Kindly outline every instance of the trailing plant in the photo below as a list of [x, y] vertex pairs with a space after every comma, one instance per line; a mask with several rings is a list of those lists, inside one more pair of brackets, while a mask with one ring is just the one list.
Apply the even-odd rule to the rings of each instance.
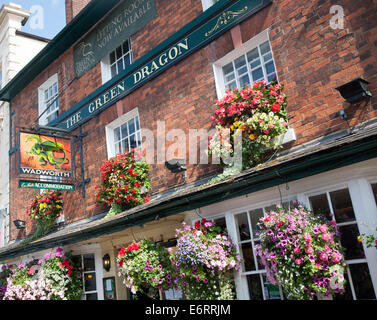
[[243, 170], [254, 166], [262, 162], [265, 153], [267, 149], [277, 149], [279, 145], [278, 137], [287, 131], [287, 125], [288, 118], [286, 110], [287, 102], [287, 98], [283, 91], [284, 85], [278, 84], [275, 80], [268, 84], [264, 81], [255, 81], [252, 87], [246, 84], [242, 89], [226, 90], [226, 96], [220, 100], [214, 100], [217, 108], [210, 120], [216, 125], [216, 131], [209, 141], [209, 155], [212, 155], [221, 160], [221, 164], [225, 167], [231, 165], [223, 160], [235, 156], [235, 137], [239, 136], [242, 141], [242, 168]]
[[100, 185], [95, 188], [99, 191], [95, 194], [95, 199], [97, 206], [104, 204], [113, 207], [107, 216], [108, 217], [117, 214], [123, 211], [148, 202], [150, 198], [144, 195], [145, 191], [150, 188], [150, 181], [148, 177], [149, 167], [145, 161], [135, 157], [135, 151], [130, 151], [132, 152], [119, 154], [104, 162], [100, 169], [102, 181]]
[[182, 228], [177, 230], [177, 245], [173, 260], [179, 278], [178, 285], [188, 299], [199, 300], [229, 300], [234, 299], [235, 293], [233, 280], [234, 272], [240, 268], [240, 259], [237, 253], [235, 245], [226, 233], [221, 230], [221, 228], [214, 223], [204, 220], [196, 222], [194, 227], [189, 226], [184, 223]]
[[82, 292], [82, 274], [78, 267], [72, 262], [70, 254], [66, 254], [61, 248], [58, 248], [55, 253], [50, 252], [44, 256], [44, 259], [31, 261], [26, 264], [12, 265], [6, 266], [3, 270], [2, 274], [7, 274], [3, 279], [2, 292], [0, 299], [7, 300], [77, 300], [81, 298]]
[[134, 242], [126, 248], [121, 248], [118, 254], [117, 260], [118, 266], [120, 270], [120, 274], [124, 276], [124, 283], [129, 289], [130, 287], [132, 293], [141, 292], [153, 298], [159, 290], [167, 290], [173, 286], [176, 279], [168, 250], [156, 244], [150, 240], [142, 240], [139, 242]]
[[261, 264], [265, 266], [267, 279], [273, 284], [281, 285], [284, 292], [289, 299], [313, 299], [318, 293], [326, 296], [343, 292], [345, 281], [344, 276], [345, 264], [342, 250], [336, 230], [336, 221], [329, 222], [323, 217], [314, 214], [299, 203], [289, 210], [278, 205], [275, 210], [268, 212], [260, 220], [258, 225], [260, 229], [260, 243], [255, 248], [256, 252], [260, 259]]
[[33, 237], [33, 239], [43, 235], [50, 231], [54, 226], [58, 217], [62, 214], [63, 210], [63, 206], [62, 193], [59, 191], [47, 190], [42, 193], [38, 195], [30, 202], [28, 207], [26, 211], [30, 217], [37, 222], [37, 229]]

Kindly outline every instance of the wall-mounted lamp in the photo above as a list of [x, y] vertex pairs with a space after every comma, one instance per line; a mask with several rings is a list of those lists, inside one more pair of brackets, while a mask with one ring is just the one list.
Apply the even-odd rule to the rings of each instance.
[[111, 267], [110, 258], [109, 254], [105, 254], [103, 257], [103, 268], [107, 271], [109, 271]]
[[186, 179], [186, 175], [185, 173], [187, 169], [187, 168], [183, 166], [185, 159], [172, 159], [170, 160], [165, 162], [165, 167], [173, 173], [182, 172], [183, 179], [185, 180]]
[[370, 91], [367, 90], [367, 86], [369, 82], [365, 80], [360, 78], [357, 78], [343, 85], [336, 88], [340, 93], [343, 98], [346, 99], [347, 102], [352, 103], [358, 102], [362, 100], [367, 97], [370, 97], [371, 95]]
[[25, 221], [19, 220], [14, 220], [13, 222], [17, 229], [22, 229], [26, 228], [26, 226]]

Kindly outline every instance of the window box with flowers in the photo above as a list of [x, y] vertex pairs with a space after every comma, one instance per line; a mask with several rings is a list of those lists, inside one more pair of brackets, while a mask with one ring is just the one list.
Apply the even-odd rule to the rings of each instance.
[[241, 143], [242, 171], [252, 167], [264, 161], [265, 155], [269, 150], [277, 150], [285, 141], [284, 136], [288, 130], [288, 116], [286, 110], [287, 102], [287, 98], [283, 91], [284, 86], [273, 81], [269, 84], [264, 80], [261, 81], [256, 81], [251, 85], [245, 85], [242, 89], [226, 90], [226, 96], [219, 100], [214, 100], [217, 108], [211, 120], [216, 127], [216, 132], [211, 138], [209, 144], [209, 154], [220, 159], [222, 166], [227, 169], [235, 165], [224, 162], [223, 159], [235, 156], [235, 142], [238, 138]]
[[95, 199], [97, 206], [104, 205], [110, 206], [110, 209], [107, 218], [115, 215], [123, 211], [148, 202], [150, 198], [145, 195], [146, 190], [150, 189], [150, 181], [148, 177], [149, 169], [148, 164], [137, 155], [134, 150], [129, 151], [131, 152], [119, 154], [104, 162], [100, 169], [102, 181], [100, 185], [95, 188], [98, 190]]

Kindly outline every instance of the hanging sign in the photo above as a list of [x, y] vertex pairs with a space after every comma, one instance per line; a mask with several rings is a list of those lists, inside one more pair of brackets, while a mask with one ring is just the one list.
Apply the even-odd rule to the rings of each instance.
[[72, 184], [64, 184], [55, 182], [51, 182], [45, 181], [46, 182], [37, 181], [19, 180], [19, 186], [20, 188], [33, 189], [46, 189], [50, 190], [69, 191], [74, 191], [74, 185]]
[[74, 66], [76, 77], [79, 77], [95, 66], [95, 64], [120, 45], [133, 34], [141, 29], [153, 19], [157, 16], [155, 0], [125, 0], [122, 4], [115, 8], [106, 19], [102, 22], [74, 48]]
[[51, 177], [72, 178], [72, 165], [71, 140], [67, 138], [56, 137], [26, 132], [21, 131], [19, 137], [19, 173], [27, 175], [42, 175]]
[[[270, 4], [272, 0], [249, 0], [227, 1], [224, 0], [214, 5], [166, 40], [129, 66], [116, 77], [117, 80], [109, 81], [49, 124], [51, 126], [62, 128], [71, 131], [98, 114], [111, 105], [168, 69], [172, 66], [209, 43], [234, 26]], [[211, 17], [212, 11], [218, 10], [222, 8], [220, 12]]]

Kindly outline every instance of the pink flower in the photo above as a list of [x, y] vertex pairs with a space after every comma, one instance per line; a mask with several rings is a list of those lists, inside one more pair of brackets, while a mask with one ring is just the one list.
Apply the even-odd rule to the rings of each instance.
[[310, 234], [306, 233], [305, 232], [304, 237], [305, 241], [308, 242], [312, 240], [312, 238]]
[[331, 220], [330, 223], [332, 226], [336, 226], [336, 221], [335, 220]]
[[299, 249], [301, 248], [295, 247], [293, 251], [295, 252], [293, 253], [298, 253], [302, 250]]
[[298, 258], [295, 260], [295, 262], [298, 266], [299, 265], [302, 263], [302, 260]]
[[325, 234], [321, 234], [323, 235], [321, 236], [324, 241], [328, 241], [331, 240], [332, 236], [328, 233], [323, 233]]
[[340, 254], [335, 254], [332, 259], [332, 262], [337, 263], [341, 261], [342, 257]]
[[328, 229], [326, 224], [324, 224], [318, 229], [323, 233], [325, 233]]
[[312, 254], [314, 251], [315, 250], [311, 247], [309, 247], [304, 251], [308, 254]]
[[328, 259], [328, 255], [325, 253], [321, 253], [320, 258], [322, 261], [327, 261]]

